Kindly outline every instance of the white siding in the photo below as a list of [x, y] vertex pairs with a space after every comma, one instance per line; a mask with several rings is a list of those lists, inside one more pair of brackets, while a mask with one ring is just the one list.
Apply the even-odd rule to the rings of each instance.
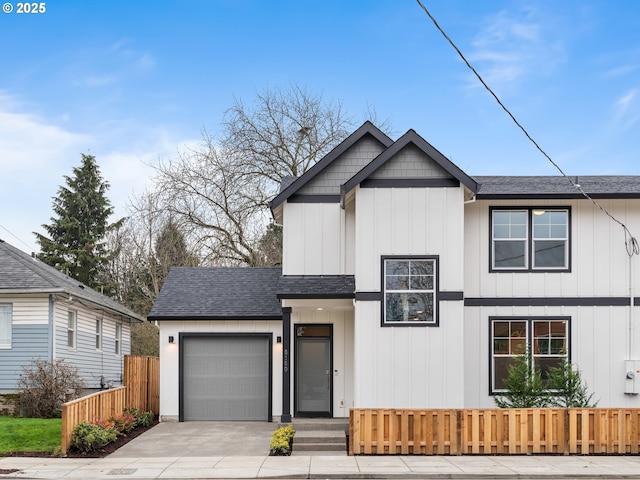
[[[626, 254], [623, 229], [587, 200], [562, 200], [558, 201], [481, 201], [465, 206], [465, 298], [553, 297], [576, 297], [596, 299], [605, 302], [611, 297], [640, 297], [640, 260], [637, 255], [630, 259]], [[470, 407], [491, 407], [495, 404], [489, 392], [490, 345], [489, 316], [516, 316], [529, 317], [566, 316], [571, 318], [570, 349], [571, 361], [580, 368], [583, 378], [601, 407], [640, 407], [640, 396], [625, 395], [625, 359], [640, 359], [640, 317], [637, 306], [632, 310], [627, 306], [501, 306], [465, 307], [465, 406]], [[571, 271], [554, 273], [489, 273], [490, 227], [489, 206], [571, 206]], [[597, 200], [603, 206], [624, 223], [637, 235], [640, 230], [640, 202], [636, 200]], [[630, 283], [630, 268], [632, 268], [634, 281]]]
[[[355, 315], [355, 342], [354, 389], [355, 405], [361, 407], [400, 408], [453, 408], [463, 406], [464, 394], [463, 373], [463, 305], [461, 301], [439, 301], [439, 327], [381, 326], [381, 306], [379, 301], [357, 301]], [[358, 188], [356, 194], [356, 290], [360, 292], [382, 292], [380, 267], [382, 255], [439, 255], [440, 291], [463, 292], [463, 188]]]
[[338, 203], [314, 203], [308, 204], [298, 203], [288, 204], [284, 205], [284, 217], [286, 224], [283, 234], [283, 271], [284, 275], [325, 274], [345, 274], [342, 260], [344, 256], [344, 213]]
[[[162, 420], [177, 421], [179, 416], [179, 333], [183, 332], [194, 333], [214, 332], [219, 333], [273, 333], [272, 380], [272, 398], [273, 416], [281, 416], [282, 408], [282, 344], [277, 344], [276, 337], [282, 335], [282, 321], [242, 321], [166, 321], [158, 322], [160, 347], [160, 416]], [[174, 343], [170, 344], [168, 340], [169, 335], [174, 336]]]

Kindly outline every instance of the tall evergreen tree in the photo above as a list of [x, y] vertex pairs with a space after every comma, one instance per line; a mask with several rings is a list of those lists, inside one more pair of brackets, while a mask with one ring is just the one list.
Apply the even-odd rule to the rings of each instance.
[[51, 224], [41, 226], [47, 231], [48, 236], [34, 232], [41, 250], [37, 257], [46, 263], [66, 273], [73, 278], [93, 288], [104, 286], [104, 273], [108, 260], [108, 256], [103, 240], [109, 228], [108, 218], [114, 212], [106, 193], [109, 188], [109, 183], [103, 180], [94, 156], [82, 154], [81, 166], [73, 168], [73, 176], [64, 176], [66, 185], [59, 188], [57, 197], [53, 197], [53, 209], [55, 216], [51, 218]]

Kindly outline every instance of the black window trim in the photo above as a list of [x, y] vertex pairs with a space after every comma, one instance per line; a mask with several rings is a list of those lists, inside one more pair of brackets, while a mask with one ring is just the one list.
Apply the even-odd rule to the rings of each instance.
[[569, 316], [524, 315], [520, 316], [514, 315], [509, 316], [497, 315], [488, 316], [488, 387], [489, 395], [492, 396], [503, 394], [506, 390], [494, 390], [493, 385], [493, 327], [493, 321], [523, 321], [527, 322], [527, 343], [531, 342], [533, 325], [534, 321], [567, 321], [567, 361], [571, 362], [572, 349], [571, 346], [572, 342], [571, 329], [572, 318]]
[[[547, 205], [541, 206], [510, 206], [489, 206], [489, 226], [488, 230], [489, 238], [489, 273], [495, 273], [570, 273], [572, 262], [572, 214], [570, 206], [551, 206]], [[545, 210], [554, 211], [567, 210], [567, 268], [533, 268], [533, 210]], [[523, 210], [527, 211], [527, 250], [525, 253], [527, 257], [527, 268], [494, 268], [493, 263], [493, 211], [513, 211], [515, 210]]]
[[[440, 285], [439, 280], [439, 272], [440, 262], [439, 255], [383, 255], [381, 258], [380, 274], [381, 278], [381, 292], [380, 296], [381, 310], [381, 318], [380, 316], [381, 327], [439, 327], [439, 300], [440, 294], [439, 289]], [[434, 291], [434, 322], [386, 322], [386, 312], [385, 307], [386, 303], [385, 299], [386, 291], [385, 264], [386, 260], [435, 260]]]

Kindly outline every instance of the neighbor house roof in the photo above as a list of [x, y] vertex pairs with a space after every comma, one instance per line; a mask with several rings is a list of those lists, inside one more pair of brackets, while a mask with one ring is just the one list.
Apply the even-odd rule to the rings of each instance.
[[16, 248], [0, 239], [0, 294], [10, 294], [14, 295], [40, 293], [69, 295], [107, 309], [119, 314], [140, 321], [144, 320], [139, 315], [110, 298], [96, 291], [39, 260]]
[[288, 275], [280, 277], [278, 282], [277, 295], [279, 299], [320, 299], [355, 298], [355, 277], [352, 275], [312, 275], [302, 276]]
[[[542, 199], [546, 198], [563, 199], [583, 198], [582, 192], [563, 176], [474, 176], [479, 185], [477, 199]], [[570, 176], [571, 181], [576, 184], [592, 198], [640, 198], [640, 176]]]
[[147, 320], [224, 320], [229, 319], [244, 320], [282, 319], [282, 309], [276, 294], [278, 280], [281, 275], [281, 268], [261, 267], [173, 267], [170, 271], [149, 315]]

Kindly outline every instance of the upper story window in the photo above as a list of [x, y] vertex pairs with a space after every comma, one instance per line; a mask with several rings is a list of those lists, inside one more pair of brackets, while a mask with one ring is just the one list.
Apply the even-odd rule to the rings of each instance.
[[95, 325], [95, 346], [96, 350], [101, 350], [102, 348], [102, 336], [103, 322], [102, 318], [96, 318]]
[[570, 210], [566, 208], [492, 208], [491, 213], [491, 271], [569, 271], [570, 221]]
[[77, 312], [69, 309], [68, 313], [67, 330], [67, 346], [72, 349], [76, 348], [76, 341], [77, 319]]
[[10, 348], [12, 344], [12, 305], [8, 304], [2, 304], [0, 307], [0, 348]]
[[118, 324], [115, 325], [115, 354], [120, 356], [121, 352], [122, 332], [122, 325], [118, 323]]
[[495, 317], [490, 319], [491, 337], [491, 393], [505, 391], [505, 380], [508, 376], [509, 367], [517, 356], [530, 352], [534, 368], [540, 372], [544, 382], [548, 377], [549, 368], [561, 366], [563, 361], [568, 360], [569, 331], [569, 317], [557, 318], [535, 318]]
[[383, 257], [383, 325], [438, 325], [437, 307], [438, 257]]

